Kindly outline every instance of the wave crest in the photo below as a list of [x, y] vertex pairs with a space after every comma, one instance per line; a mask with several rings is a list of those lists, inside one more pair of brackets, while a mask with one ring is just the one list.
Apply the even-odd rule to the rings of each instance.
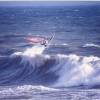
[[82, 47], [95, 47], [100, 48], [100, 45], [95, 44], [91, 43], [90, 44], [86, 44]]
[[[74, 54], [68, 55], [56, 54], [58, 55], [48, 55], [40, 53], [40, 50], [39, 52], [38, 54], [33, 53], [32, 48], [31, 49], [27, 49], [27, 50], [23, 52], [15, 53], [9, 57], [5, 57], [1, 59], [0, 64], [1, 65], [3, 65], [0, 68], [0, 85], [20, 84], [28, 84], [43, 85], [57, 87], [65, 87], [84, 86], [92, 87], [93, 86], [100, 85], [100, 80], [99, 82], [100, 76], [100, 59], [99, 57], [91, 56], [88, 57], [84, 56], [79, 56]], [[45, 49], [43, 48], [41, 51], [42, 51]]]

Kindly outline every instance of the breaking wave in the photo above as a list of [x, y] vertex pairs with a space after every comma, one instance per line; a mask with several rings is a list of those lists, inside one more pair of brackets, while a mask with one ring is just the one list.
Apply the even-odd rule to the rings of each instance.
[[100, 58], [98, 57], [92, 56], [86, 57], [88, 56], [79, 56], [74, 54], [68, 55], [56, 54], [58, 55], [51, 55], [43, 54], [43, 52], [45, 49], [45, 47], [41, 46], [36, 46], [34, 47], [26, 49], [24, 52], [16, 52], [13, 54], [7, 57], [1, 57], [0, 60], [0, 85], [10, 85], [15, 84], [20, 85], [18, 84], [31, 85], [41, 85], [55, 87], [71, 87], [82, 86], [86, 86], [90, 88], [93, 87], [99, 86], [100, 84]]

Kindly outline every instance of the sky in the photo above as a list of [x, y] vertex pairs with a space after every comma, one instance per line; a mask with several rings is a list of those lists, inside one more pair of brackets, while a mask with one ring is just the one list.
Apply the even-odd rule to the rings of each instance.
[[72, 1], [71, 0], [69, 1], [65, 0], [67, 1], [59, 1], [61, 0], [55, 1], [50, 0], [52, 1], [49, 0], [48, 2], [47, 0], [45, 1], [39, 0], [41, 1], [36, 0], [38, 1], [30, 0], [32, 1], [28, 0], [24, 1], [26, 0], [20, 0], [22, 1], [18, 0], [14, 1], [15, 0], [10, 1], [9, 0], [7, 1], [6, 1], [2, 0], [4, 1], [0, 0], [0, 6], [57, 6], [62, 5], [66, 6], [75, 5], [83, 5], [96, 4], [100, 4], [100, 1], [74, 1], [76, 0]]

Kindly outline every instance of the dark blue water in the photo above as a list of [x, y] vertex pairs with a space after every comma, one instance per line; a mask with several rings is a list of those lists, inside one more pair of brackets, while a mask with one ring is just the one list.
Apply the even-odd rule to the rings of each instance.
[[[45, 100], [49, 99], [52, 95], [52, 100], [81, 99], [91, 99], [95, 100], [95, 99], [99, 100], [100, 77], [99, 73], [100, 67], [100, 6], [95, 5], [87, 6], [70, 6], [36, 7], [0, 7], [0, 93], [1, 99], [28, 99], [41, 100], [42, 97]], [[25, 38], [36, 35], [50, 37], [52, 36], [52, 33], [56, 34], [53, 40], [47, 48], [43, 46], [36, 46], [29, 43]]]

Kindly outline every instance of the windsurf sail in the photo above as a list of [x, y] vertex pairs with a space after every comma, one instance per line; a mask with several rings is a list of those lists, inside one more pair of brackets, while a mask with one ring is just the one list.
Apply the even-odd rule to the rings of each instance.
[[34, 36], [30, 36], [32, 37], [27, 37], [26, 39], [29, 43], [34, 44], [39, 44], [44, 45], [48, 43], [48, 39], [46, 37]]
[[50, 45], [50, 44], [54, 37], [54, 33], [52, 36], [52, 37], [49, 38], [40, 36], [35, 36], [27, 37], [26, 39], [29, 43], [34, 44], [40, 44], [45, 46], [45, 47], [49, 45]]

